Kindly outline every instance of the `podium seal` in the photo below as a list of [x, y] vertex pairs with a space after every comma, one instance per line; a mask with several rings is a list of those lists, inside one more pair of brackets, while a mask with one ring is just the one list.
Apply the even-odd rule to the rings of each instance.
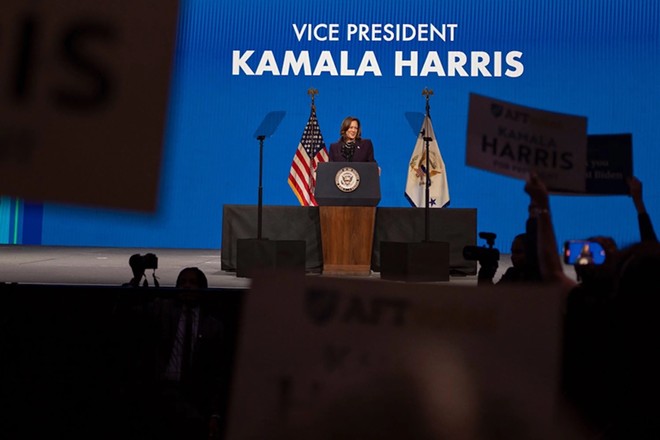
[[339, 190], [346, 193], [355, 191], [358, 187], [360, 183], [360, 176], [358, 172], [354, 168], [350, 167], [344, 167], [337, 172], [335, 176], [335, 184]]

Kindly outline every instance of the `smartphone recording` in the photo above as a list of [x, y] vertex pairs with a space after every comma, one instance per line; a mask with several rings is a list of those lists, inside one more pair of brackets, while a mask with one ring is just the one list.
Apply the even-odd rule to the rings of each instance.
[[564, 243], [564, 263], [572, 265], [585, 265], [590, 264], [601, 265], [605, 260], [605, 251], [599, 242], [587, 240], [569, 240]]

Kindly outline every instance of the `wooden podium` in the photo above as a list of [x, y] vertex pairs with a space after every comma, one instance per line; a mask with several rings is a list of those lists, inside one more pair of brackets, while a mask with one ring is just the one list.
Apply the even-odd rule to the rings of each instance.
[[376, 208], [381, 196], [377, 162], [327, 162], [318, 165], [315, 198], [319, 206], [323, 260], [323, 274], [332, 275], [370, 275]]
[[370, 273], [376, 207], [364, 206], [319, 206], [323, 258], [323, 274], [334, 275], [369, 275]]

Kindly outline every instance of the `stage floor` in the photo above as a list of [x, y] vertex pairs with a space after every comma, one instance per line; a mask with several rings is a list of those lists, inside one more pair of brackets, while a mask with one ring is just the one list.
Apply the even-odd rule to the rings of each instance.
[[[130, 281], [132, 272], [128, 262], [131, 255], [153, 253], [158, 256], [158, 267], [155, 271], [159, 284], [164, 287], [174, 287], [179, 272], [182, 268], [192, 266], [199, 267], [207, 276], [210, 287], [249, 287], [250, 279], [236, 277], [235, 273], [223, 272], [220, 268], [220, 252], [216, 250], [184, 249], [119, 248], [97, 247], [37, 246], [8, 245], [0, 245], [0, 281], [28, 284], [102, 285], [119, 286]], [[146, 270], [149, 285], [153, 286], [152, 270]]]
[[[173, 287], [179, 272], [182, 268], [192, 266], [198, 267], [206, 273], [211, 288], [250, 288], [250, 278], [237, 277], [235, 273], [221, 270], [221, 255], [219, 250], [207, 249], [166, 249], [46, 246], [0, 245], [0, 282], [9, 283], [35, 284], [90, 285], [119, 286], [130, 281], [132, 274], [128, 261], [131, 255], [153, 253], [158, 256], [158, 268], [155, 272], [161, 287]], [[476, 276], [467, 276], [457, 277], [451, 276], [449, 283], [476, 285]], [[502, 253], [498, 271], [494, 279], [498, 280], [501, 275], [510, 265], [509, 255]], [[149, 285], [153, 286], [152, 270], [147, 270]], [[380, 273], [374, 271], [368, 278], [380, 279]], [[316, 273], [308, 276], [323, 276]]]

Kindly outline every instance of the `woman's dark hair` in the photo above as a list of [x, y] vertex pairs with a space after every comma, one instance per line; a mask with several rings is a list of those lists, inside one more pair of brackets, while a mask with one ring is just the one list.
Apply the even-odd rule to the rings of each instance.
[[348, 129], [353, 121], [356, 121], [358, 125], [358, 128], [356, 136], [356, 140], [360, 140], [361, 138], [361, 123], [359, 119], [355, 117], [351, 116], [347, 116], [342, 122], [340, 129], [340, 139], [338, 140], [342, 141]]

